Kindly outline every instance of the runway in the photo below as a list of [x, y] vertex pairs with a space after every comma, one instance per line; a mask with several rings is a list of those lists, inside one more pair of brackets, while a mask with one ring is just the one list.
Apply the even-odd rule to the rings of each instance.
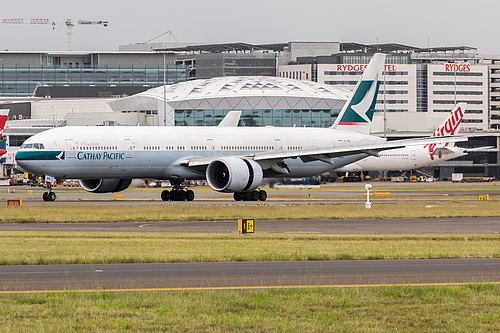
[[[286, 233], [297, 234], [301, 233], [322, 234], [461, 234], [465, 235], [478, 234], [500, 234], [500, 218], [485, 217], [483, 218], [440, 218], [430, 219], [422, 218], [418, 219], [348, 220], [310, 220], [288, 221], [255, 221], [255, 233]], [[39, 231], [56, 232], [60, 231], [71, 232], [156, 232], [179, 233], [238, 233], [237, 221], [216, 221], [214, 222], [165, 222], [143, 223], [30, 223], [0, 224], [0, 231]]]
[[[0, 187], [0, 201], [11, 199], [23, 199], [23, 205], [63, 205], [111, 205], [115, 206], [126, 205], [141, 206], [160, 205], [164, 206], [175, 205], [216, 205], [220, 204], [243, 205], [268, 205], [322, 203], [358, 203], [363, 200], [365, 182], [361, 183], [336, 183], [321, 185], [322, 189], [313, 188], [307, 189], [298, 189], [292, 188], [268, 192], [268, 200], [264, 202], [234, 202], [232, 193], [221, 193], [213, 191], [204, 192], [202, 187], [199, 194], [195, 186], [196, 196], [194, 202], [162, 202], [159, 195], [164, 188], [153, 188], [148, 191], [126, 191], [118, 193], [124, 197], [116, 200], [115, 193], [94, 193], [82, 192], [80, 188], [56, 187], [57, 201], [48, 203], [42, 201], [43, 188], [26, 186]], [[424, 201], [437, 202], [446, 202], [451, 200], [455, 197], [460, 197], [462, 201], [477, 201], [477, 195], [489, 195], [491, 200], [497, 200], [500, 190], [499, 181], [491, 183], [456, 183], [444, 182], [418, 183], [370, 182], [373, 186], [372, 192], [390, 192], [389, 196], [372, 198], [372, 202], [420, 202]], [[470, 200], [465, 200], [462, 196], [470, 196]], [[330, 187], [333, 191], [324, 191]]]
[[253, 262], [205, 263], [137, 264], [20, 266], [0, 266], [0, 293], [58, 291], [94, 291], [99, 290], [122, 291], [141, 291], [156, 290], [167, 291], [190, 290], [223, 290], [272, 288], [277, 289], [289, 288], [342, 287], [373, 287], [383, 285], [403, 284], [418, 285], [439, 285], [487, 282], [500, 284], [500, 259], [458, 259], [454, 260], [407, 260], [351, 261], [287, 262]]
[[[0, 266], [0, 293], [12, 293], [77, 291], [94, 292], [99, 290], [130, 291], [225, 290], [303, 288], [327, 287], [331, 288], [366, 287], [403, 284], [418, 285], [442, 285], [491, 282], [500, 285], [500, 259], [456, 259], [452, 260], [384, 260], [362, 261], [269, 262], [193, 263], [147, 264]], [[457, 234], [462, 235], [485, 234], [498, 234], [500, 230], [500, 218], [441, 218], [437, 219], [345, 220], [259, 221], [255, 222], [255, 233], [310, 234]], [[152, 223], [58, 223], [0, 224], [0, 231], [95, 232], [209, 233], [237, 233], [237, 221], [196, 222], [169, 222], [161, 221]], [[125, 193], [126, 200], [114, 200], [110, 197], [101, 196], [95, 201], [95, 194], [65, 192], [61, 191], [58, 201], [51, 203], [45, 203], [35, 199], [40, 193], [22, 195], [24, 205], [132, 205], [143, 206], [181, 204], [190, 207], [192, 203], [166, 203], [158, 200], [155, 193]], [[302, 199], [307, 193], [293, 193], [289, 202], [298, 200], [302, 203], [317, 202], [321, 199], [338, 201], [361, 195], [348, 191], [352, 188], [346, 185], [346, 192], [338, 193], [313, 192], [315, 200]], [[231, 198], [202, 194], [194, 204], [235, 204]], [[445, 190], [441, 193], [422, 191], [411, 195], [431, 195], [433, 200], [448, 196]], [[283, 204], [284, 201], [271, 201], [263, 203], [237, 203], [242, 204]], [[455, 195], [487, 193], [481, 190], [474, 192], [459, 192]], [[14, 194], [0, 194], [0, 201]], [[409, 194], [403, 192], [392, 194], [396, 197]], [[498, 193], [496, 189], [491, 191], [492, 196]]]

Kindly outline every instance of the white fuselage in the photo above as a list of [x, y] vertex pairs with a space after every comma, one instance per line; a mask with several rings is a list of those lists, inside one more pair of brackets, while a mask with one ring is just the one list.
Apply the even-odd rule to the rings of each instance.
[[[380, 142], [385, 140], [376, 137], [346, 131], [320, 128], [230, 127], [61, 127], [40, 133], [28, 139], [16, 155], [17, 162], [24, 169], [32, 173], [48, 175], [58, 178], [143, 178], [166, 179], [205, 179], [204, 171], [180, 165], [183, 160], [191, 158], [212, 156], [216, 157], [249, 155], [253, 153], [274, 151], [283, 152], [298, 152], [302, 150], [332, 147], [341, 144], [361, 142]], [[303, 163], [299, 158], [285, 159], [292, 172], [287, 177], [301, 177], [315, 175], [353, 162], [368, 155], [360, 154], [333, 159], [333, 164], [320, 161]]]
[[409, 170], [422, 167], [427, 166], [466, 155], [465, 149], [452, 146], [448, 147], [443, 151], [439, 151], [433, 154], [429, 151], [428, 145], [415, 145], [397, 149], [390, 150], [379, 153], [379, 157], [371, 156], [361, 159], [358, 161], [340, 168], [335, 169], [335, 171], [344, 172], [379, 171], [390, 171]]

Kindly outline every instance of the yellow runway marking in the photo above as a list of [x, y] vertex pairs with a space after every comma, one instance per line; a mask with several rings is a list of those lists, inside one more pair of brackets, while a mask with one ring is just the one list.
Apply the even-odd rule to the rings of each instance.
[[326, 288], [368, 288], [391, 287], [446, 287], [455, 286], [478, 285], [486, 285], [491, 284], [496, 285], [500, 285], [500, 281], [496, 281], [492, 282], [473, 282], [439, 283], [419, 283], [397, 284], [381, 284], [337, 285], [301, 285], [279, 286], [244, 286], [222, 287], [190, 287], [168, 288], [135, 288], [113, 289], [92, 289], [70, 290], [54, 290], [10, 291], [0, 291], [0, 294], [30, 294], [43, 293], [47, 294], [56, 293], [86, 293], [109, 292], [155, 292], [160, 291], [164, 292], [175, 291], [220, 291], [243, 290], [285, 289], [303, 289]]
[[150, 226], [154, 226], [154, 224], [142, 224], [144, 225], [139, 225], [139, 228], [144, 228]]

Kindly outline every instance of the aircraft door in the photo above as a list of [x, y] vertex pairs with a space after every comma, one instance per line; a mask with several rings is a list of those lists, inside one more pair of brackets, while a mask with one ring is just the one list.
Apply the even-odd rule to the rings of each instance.
[[280, 151], [284, 150], [283, 149], [283, 144], [281, 140], [282, 139], [275, 139], [275, 150]]
[[73, 139], [66, 139], [66, 147], [68, 152], [67, 155], [68, 158], [76, 158], [76, 147], [75, 143]]
[[413, 149], [410, 153], [410, 159], [412, 160], [416, 160], [416, 151], [414, 150]]
[[126, 158], [133, 158], [133, 145], [131, 139], [124, 139], [125, 148], [125, 152]]
[[215, 155], [215, 144], [214, 139], [207, 139], [207, 149], [210, 155]]

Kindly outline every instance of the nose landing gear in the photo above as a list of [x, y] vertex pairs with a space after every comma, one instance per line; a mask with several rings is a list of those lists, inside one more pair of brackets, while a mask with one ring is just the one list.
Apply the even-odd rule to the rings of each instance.
[[43, 201], [47, 202], [51, 201], [55, 201], [57, 197], [56, 194], [57, 193], [52, 192], [52, 189], [51, 182], [47, 182], [47, 189], [48, 191], [43, 193], [42, 197], [43, 199]]

